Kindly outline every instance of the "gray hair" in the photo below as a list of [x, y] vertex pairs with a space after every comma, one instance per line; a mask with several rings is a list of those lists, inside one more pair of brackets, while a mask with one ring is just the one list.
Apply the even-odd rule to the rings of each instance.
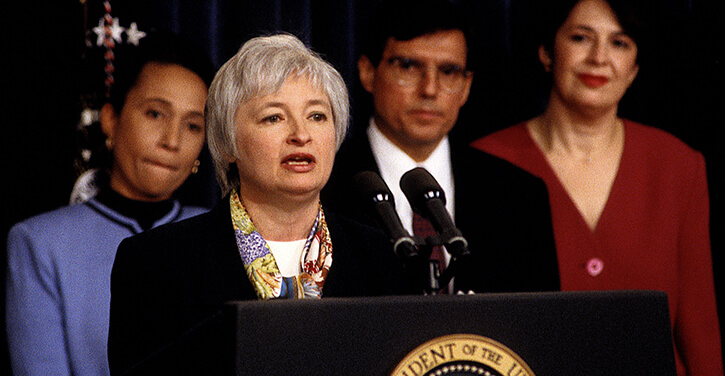
[[339, 150], [348, 128], [350, 111], [348, 93], [344, 80], [336, 69], [294, 36], [285, 34], [252, 38], [247, 41], [235, 55], [221, 67], [214, 78], [210, 87], [206, 105], [206, 131], [208, 144], [214, 163], [217, 179], [223, 195], [240, 185], [238, 173], [234, 163], [230, 163], [229, 159], [240, 156], [236, 147], [236, 135], [234, 121], [236, 112], [241, 105], [257, 97], [269, 95], [278, 92], [289, 77], [295, 75], [304, 76], [315, 86], [323, 90], [331, 103], [335, 132], [335, 149]]

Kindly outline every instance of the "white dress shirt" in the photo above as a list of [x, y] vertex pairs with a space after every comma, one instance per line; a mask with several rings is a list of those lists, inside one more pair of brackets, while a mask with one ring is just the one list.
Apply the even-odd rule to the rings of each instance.
[[[373, 154], [380, 171], [381, 176], [388, 186], [394, 197], [396, 209], [403, 225], [413, 235], [413, 211], [399, 184], [402, 175], [413, 168], [422, 167], [429, 171], [437, 181], [445, 193], [446, 203], [446, 208], [453, 219], [455, 205], [454, 200], [454, 187], [450, 156], [449, 140], [446, 136], [439, 144], [433, 152], [425, 161], [418, 163], [390, 141], [378, 128], [372, 118], [367, 131]], [[446, 263], [450, 257], [445, 251]]]

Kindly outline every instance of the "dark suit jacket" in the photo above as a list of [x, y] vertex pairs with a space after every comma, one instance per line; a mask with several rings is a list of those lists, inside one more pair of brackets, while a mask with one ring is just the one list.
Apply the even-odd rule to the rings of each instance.
[[[131, 374], [223, 374], [230, 370], [231, 364], [223, 347], [231, 344], [229, 334], [221, 331], [223, 323], [220, 308], [228, 301], [257, 299], [254, 289], [246, 274], [237, 247], [230, 218], [229, 200], [225, 198], [210, 212], [167, 226], [163, 226], [124, 240], [119, 247], [111, 277], [111, 308], [109, 338], [109, 362], [112, 374], [120, 374], [133, 367]], [[323, 297], [350, 297], [401, 294], [408, 292], [400, 265], [393, 255], [390, 241], [378, 230], [325, 212], [333, 244], [333, 262], [323, 289]], [[300, 321], [309, 320], [301, 314]]]
[[[508, 162], [475, 149], [450, 136], [451, 158], [455, 190], [455, 224], [468, 241], [474, 262], [459, 263], [460, 269], [456, 275], [455, 290], [482, 292], [520, 292], [555, 291], [560, 289], [557, 260], [547, 191], [543, 181]], [[374, 225], [375, 221], [368, 213], [366, 202], [356, 195], [356, 190], [351, 183], [351, 177], [361, 171], [379, 172], [365, 131], [356, 134], [347, 140], [337, 154], [332, 176], [322, 193], [323, 203], [332, 209], [351, 218]]]

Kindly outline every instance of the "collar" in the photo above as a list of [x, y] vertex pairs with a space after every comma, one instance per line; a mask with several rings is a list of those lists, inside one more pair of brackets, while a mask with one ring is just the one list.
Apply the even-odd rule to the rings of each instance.
[[420, 163], [416, 162], [387, 138], [378, 128], [372, 118], [367, 133], [375, 160], [379, 168], [381, 176], [390, 189], [394, 197], [396, 209], [403, 225], [412, 234], [412, 209], [400, 187], [399, 182], [404, 173], [416, 167], [422, 167], [428, 170], [436, 179], [445, 193], [446, 199], [446, 207], [453, 218], [454, 206], [454, 186], [450, 154], [450, 144], [447, 135], [438, 145], [429, 158]]
[[[136, 234], [143, 232], [144, 230], [136, 219], [124, 215], [101, 202], [94, 197], [83, 203], [98, 213], [124, 227], [128, 228], [131, 233]], [[160, 225], [176, 221], [181, 214], [181, 205], [177, 200], [172, 200], [172, 204], [170, 210], [164, 215], [153, 223], [152, 227], [156, 227]]]

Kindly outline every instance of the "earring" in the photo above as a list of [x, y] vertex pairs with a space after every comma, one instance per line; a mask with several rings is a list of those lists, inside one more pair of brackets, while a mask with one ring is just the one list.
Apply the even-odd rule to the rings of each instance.
[[192, 168], [191, 167], [191, 172], [192, 174], [196, 174], [198, 172], [200, 164], [200, 162], [198, 159], [194, 161], [194, 164]]
[[113, 140], [109, 137], [107, 137], [105, 141], [105, 145], [107, 149], [107, 150], [111, 151], [113, 148]]

